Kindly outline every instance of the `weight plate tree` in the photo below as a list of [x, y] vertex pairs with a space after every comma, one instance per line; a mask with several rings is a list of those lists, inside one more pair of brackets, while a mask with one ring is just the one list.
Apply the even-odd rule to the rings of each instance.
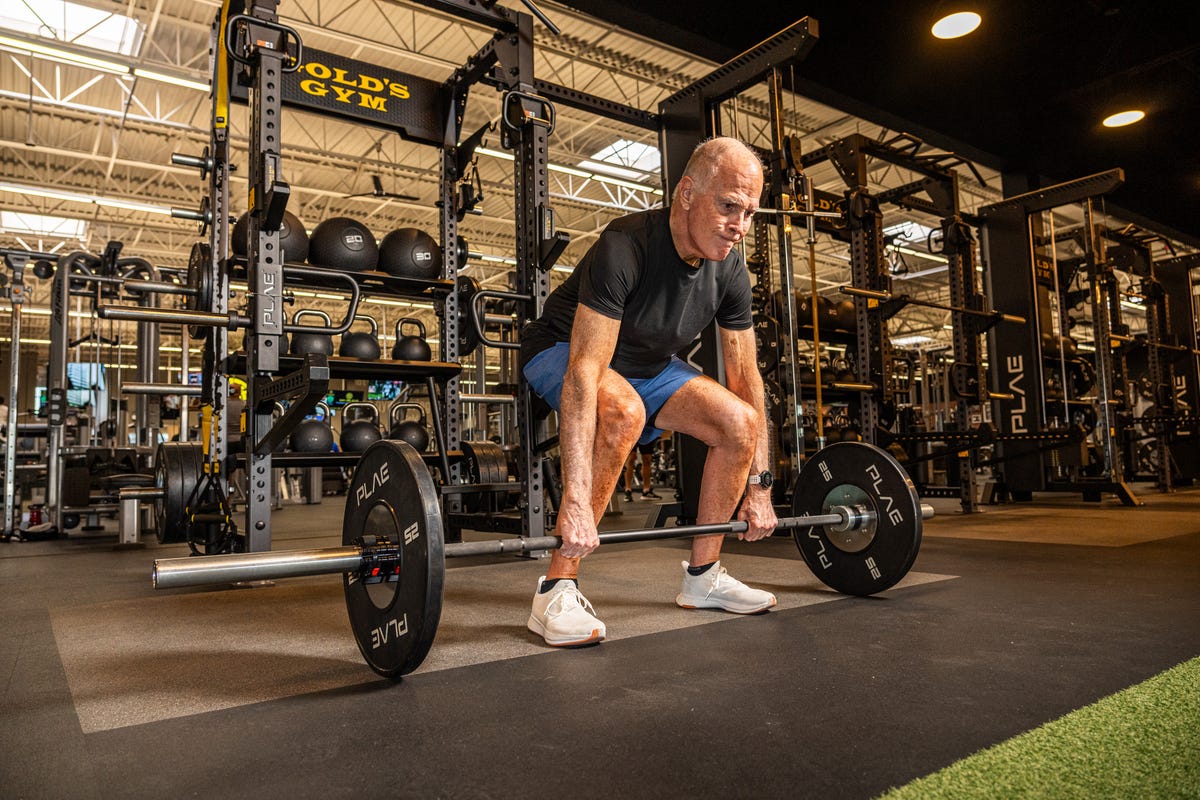
[[[156, 589], [343, 573], [350, 623], [363, 656], [373, 670], [393, 679], [417, 669], [428, 652], [440, 621], [445, 558], [547, 551], [562, 546], [554, 535], [443, 544], [437, 489], [419, 454], [405, 442], [382, 439], [364, 453], [349, 487], [341, 548], [220, 555], [156, 560], [153, 581]], [[862, 596], [892, 587], [911, 568], [920, 544], [922, 521], [934, 514], [931, 507], [919, 505], [904, 469], [885, 452], [871, 445], [844, 442], [829, 447], [799, 477], [806, 490], [793, 495], [813, 498], [811, 506], [796, 505], [800, 515], [779, 520], [780, 529], [795, 529], [802, 554], [820, 580], [838, 591]], [[732, 522], [600, 533], [601, 544], [745, 533], [746, 522]]]

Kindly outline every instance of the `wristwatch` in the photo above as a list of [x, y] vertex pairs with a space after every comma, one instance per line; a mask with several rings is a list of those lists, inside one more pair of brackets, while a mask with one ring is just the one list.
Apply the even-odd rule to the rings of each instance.
[[770, 488], [773, 483], [773, 475], [769, 470], [765, 470], [758, 474], [749, 476], [748, 483], [750, 485], [758, 485], [764, 488]]

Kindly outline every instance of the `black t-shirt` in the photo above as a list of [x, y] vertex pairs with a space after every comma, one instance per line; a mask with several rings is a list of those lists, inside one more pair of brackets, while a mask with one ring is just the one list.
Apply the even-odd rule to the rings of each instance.
[[541, 318], [528, 323], [521, 335], [521, 364], [527, 364], [534, 356], [560, 342], [569, 341], [577, 304], [581, 303], [606, 317], [622, 320], [611, 367], [626, 378], [647, 378], [656, 375], [714, 319], [723, 329], [744, 330], [752, 326], [751, 295], [748, 272], [740, 252], [735, 249], [721, 262], [704, 260], [695, 268], [680, 259], [671, 237], [668, 209], [657, 209], [620, 218], [611, 222], [568, 277], [546, 300]]

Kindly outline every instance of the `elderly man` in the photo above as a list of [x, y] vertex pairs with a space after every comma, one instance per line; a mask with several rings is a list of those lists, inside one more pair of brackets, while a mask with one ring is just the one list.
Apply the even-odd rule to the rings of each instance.
[[[772, 504], [761, 374], [757, 372], [748, 271], [737, 246], [751, 225], [763, 187], [763, 168], [755, 153], [738, 140], [724, 137], [705, 141], [693, 153], [676, 188], [670, 208], [633, 214], [611, 222], [571, 275], [546, 301], [543, 315], [528, 325], [521, 336], [523, 372], [532, 389], [559, 412], [563, 489], [555, 533], [563, 539], [535, 593], [528, 627], [556, 647], [601, 642], [607, 631], [578, 587], [579, 562], [599, 545], [597, 523], [606, 508], [627, 454], [636, 444], [653, 441], [665, 429], [691, 435], [709, 446], [699, 497], [697, 524], [728, 521], [744, 495], [739, 515], [750, 527], [741, 537], [754, 541], [770, 535], [777, 521]], [[717, 608], [740, 614], [759, 613], [777, 604], [773, 594], [748, 587], [730, 576], [719, 564], [723, 536], [695, 536], [676, 603], [685, 608]], [[706, 377], [675, 356], [715, 319], [720, 331], [728, 387]]]

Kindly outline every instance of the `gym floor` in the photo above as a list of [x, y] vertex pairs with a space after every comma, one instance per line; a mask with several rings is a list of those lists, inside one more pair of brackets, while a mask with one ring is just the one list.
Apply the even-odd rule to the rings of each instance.
[[[1162, 494], [1138, 485], [1144, 508], [1049, 495], [964, 518], [950, 501], [936, 501], [919, 558], [905, 582], [876, 598], [847, 598], [824, 589], [804, 567], [789, 537], [727, 545], [724, 563], [735, 576], [777, 592], [781, 606], [762, 616], [741, 617], [674, 607], [686, 541], [607, 546], [585, 562], [581, 586], [607, 623], [611, 638], [599, 647], [551, 651], [524, 628], [531, 595], [545, 561], [510, 557], [457, 559], [449, 563], [443, 621], [432, 652], [421, 669], [396, 684], [379, 678], [363, 664], [347, 624], [339, 575], [303, 578], [250, 589], [152, 591], [151, 560], [186, 554], [181, 545], [115, 550], [115, 532], [73, 533], [68, 539], [0, 545], [0, 665], [5, 679], [0, 709], [0, 795], [7, 798], [326, 797], [365, 792], [377, 797], [874, 797], [1200, 655], [1200, 488]], [[328, 496], [320, 506], [288, 506], [272, 516], [275, 549], [339, 546], [343, 498]], [[643, 527], [652, 504], [634, 501], [605, 518], [605, 529]]]

